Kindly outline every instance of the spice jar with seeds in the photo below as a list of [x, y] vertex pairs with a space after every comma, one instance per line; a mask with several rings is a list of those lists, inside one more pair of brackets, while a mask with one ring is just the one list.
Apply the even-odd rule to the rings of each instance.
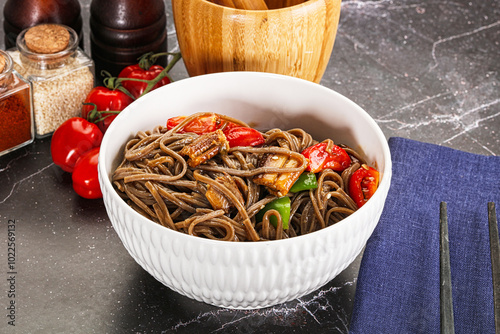
[[9, 50], [9, 53], [14, 60], [14, 68], [32, 83], [36, 137], [41, 138], [52, 134], [60, 124], [72, 117], [80, 116], [82, 104], [94, 85], [94, 62], [78, 46], [78, 36], [72, 28], [57, 24], [41, 24], [24, 30], [17, 36], [17, 48]]
[[13, 61], [7, 52], [0, 50], [0, 156], [31, 143], [35, 139], [31, 89], [31, 84], [17, 73], [13, 67]]

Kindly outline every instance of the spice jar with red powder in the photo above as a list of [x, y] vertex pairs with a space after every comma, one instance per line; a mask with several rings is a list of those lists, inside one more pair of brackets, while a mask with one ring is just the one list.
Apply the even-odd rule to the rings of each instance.
[[78, 35], [73, 29], [67, 26], [58, 24], [40, 24], [24, 30], [17, 36], [17, 48], [8, 50], [14, 61], [14, 67], [18, 73], [31, 82], [33, 90], [33, 99], [35, 123], [35, 133], [37, 138], [49, 136], [66, 120], [73, 117], [80, 116], [82, 104], [94, 85], [94, 64], [91, 58], [84, 53], [78, 46]]
[[17, 73], [13, 67], [13, 61], [9, 54], [0, 49], [0, 156], [10, 152], [33, 142], [35, 136], [31, 88], [31, 84]]

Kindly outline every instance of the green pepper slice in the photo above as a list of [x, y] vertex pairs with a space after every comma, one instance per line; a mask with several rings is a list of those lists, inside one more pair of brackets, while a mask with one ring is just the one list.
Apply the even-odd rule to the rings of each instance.
[[316, 176], [314, 173], [302, 173], [296, 181], [292, 186], [289, 191], [293, 193], [294, 193], [306, 190], [315, 189], [318, 187]]
[[[286, 196], [277, 198], [265, 205], [264, 208], [259, 211], [256, 216], [256, 221], [262, 221], [264, 215], [266, 211], [274, 209], [280, 214], [282, 221], [283, 229], [288, 229], [291, 208], [290, 202], [290, 198]], [[270, 223], [276, 228], [278, 222], [275, 216], [270, 216]]]

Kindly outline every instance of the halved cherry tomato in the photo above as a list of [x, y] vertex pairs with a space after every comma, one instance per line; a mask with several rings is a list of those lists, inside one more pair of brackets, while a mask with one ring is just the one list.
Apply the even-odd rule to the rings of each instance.
[[[220, 128], [222, 121], [218, 115], [213, 113], [208, 115], [198, 117], [194, 119], [187, 124], [176, 132], [183, 133], [189, 133], [187, 132], [195, 133], [199, 135], [212, 132]], [[167, 120], [167, 129], [172, 129], [183, 121], [187, 116], [177, 116]]]
[[[192, 132], [200, 135], [212, 132], [222, 128], [225, 135], [231, 147], [242, 146], [255, 146], [264, 144], [265, 140], [262, 134], [257, 130], [230, 122], [223, 120], [218, 114], [213, 113], [195, 118], [181, 128], [176, 131], [182, 133]], [[166, 125], [169, 130], [174, 128], [187, 118], [185, 116], [176, 116], [168, 119]]]
[[67, 120], [59, 126], [53, 134], [51, 142], [51, 153], [53, 162], [67, 172], [73, 172], [74, 167], [80, 157], [88, 151], [94, 148], [100, 146], [103, 136], [101, 131], [96, 124], [87, 121], [87, 120], [80, 117], [75, 117]]
[[328, 143], [329, 142], [325, 141], [309, 147], [305, 149], [302, 153], [309, 161], [309, 163], [306, 170], [317, 173], [325, 169], [331, 169], [335, 171], [342, 171], [351, 165], [351, 160], [349, 156], [345, 150], [338, 146], [331, 144], [332, 148], [330, 152], [327, 151]]
[[349, 193], [351, 197], [359, 207], [362, 207], [374, 194], [378, 187], [379, 181], [379, 172], [375, 169], [366, 165], [362, 165], [359, 169], [354, 172], [349, 181]]
[[[182, 122], [186, 117], [187, 116], [175, 116], [177, 117], [172, 117], [167, 120], [166, 125], [167, 129], [169, 130], [173, 128]], [[182, 129], [181, 130], [182, 132]]]
[[77, 162], [74, 168], [72, 176], [73, 188], [78, 195], [88, 199], [94, 199], [101, 198], [102, 194], [99, 183], [98, 176], [98, 157], [100, 149], [101, 148], [97, 147], [85, 153]]
[[262, 134], [257, 130], [252, 128], [246, 127], [230, 127], [223, 131], [229, 143], [230, 147], [243, 146], [258, 146], [264, 144], [265, 140]]

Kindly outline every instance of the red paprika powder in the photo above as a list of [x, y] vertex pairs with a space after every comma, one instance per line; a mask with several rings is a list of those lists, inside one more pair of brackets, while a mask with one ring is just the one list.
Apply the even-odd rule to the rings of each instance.
[[10, 56], [0, 49], [0, 156], [30, 143], [34, 140], [34, 130], [30, 84], [17, 74], [13, 69], [13, 62]]

